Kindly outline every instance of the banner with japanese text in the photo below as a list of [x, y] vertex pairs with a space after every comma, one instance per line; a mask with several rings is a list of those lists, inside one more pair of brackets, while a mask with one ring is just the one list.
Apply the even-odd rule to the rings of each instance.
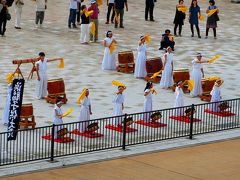
[[7, 140], [16, 140], [18, 127], [19, 125], [21, 109], [23, 96], [24, 86], [25, 80], [23, 79], [14, 79], [12, 83], [12, 91], [10, 99], [9, 117], [8, 128], [8, 135]]

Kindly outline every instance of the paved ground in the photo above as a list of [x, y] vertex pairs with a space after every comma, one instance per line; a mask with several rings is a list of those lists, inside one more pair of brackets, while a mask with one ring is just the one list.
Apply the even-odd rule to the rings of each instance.
[[[64, 70], [60, 70], [56, 68], [56, 63], [50, 63], [48, 72], [49, 78], [63, 78], [66, 85], [66, 91], [69, 101], [67, 105], [62, 108], [65, 110], [69, 107], [74, 107], [74, 113], [64, 121], [69, 122], [77, 121], [77, 117], [79, 113], [79, 106], [75, 103], [79, 94], [84, 87], [89, 87], [92, 100], [93, 114], [92, 118], [111, 116], [112, 112], [112, 95], [116, 88], [111, 85], [111, 81], [115, 79], [123, 81], [128, 87], [125, 93], [126, 97], [125, 113], [141, 112], [143, 105], [143, 91], [145, 84], [144, 80], [134, 78], [132, 74], [124, 74], [113, 71], [101, 71], [101, 63], [104, 49], [99, 43], [87, 45], [81, 45], [79, 41], [80, 29], [76, 30], [67, 29], [68, 5], [67, 1], [61, 0], [49, 0], [43, 29], [34, 29], [35, 11], [34, 2], [26, 2], [23, 11], [22, 30], [18, 30], [14, 29], [14, 21], [15, 17], [12, 7], [10, 10], [12, 14], [12, 20], [8, 23], [7, 28], [6, 37], [0, 38], [0, 70], [1, 86], [0, 97], [1, 101], [0, 106], [0, 115], [2, 115], [6, 97], [7, 87], [4, 79], [7, 73], [15, 70], [16, 66], [11, 63], [12, 59], [35, 57], [39, 51], [45, 51], [48, 58], [59, 57], [64, 57], [66, 66]], [[191, 68], [191, 62], [196, 52], [202, 52], [205, 57], [210, 58], [217, 53], [222, 56], [214, 65], [205, 65], [206, 76], [216, 75], [222, 77], [225, 81], [223, 89], [223, 98], [226, 99], [239, 97], [239, 90], [240, 86], [238, 82], [239, 58], [239, 42], [240, 38], [239, 33], [240, 28], [239, 17], [239, 4], [235, 4], [222, 0], [217, 3], [220, 9], [220, 19], [218, 31], [218, 40], [213, 40], [211, 32], [208, 40], [190, 37], [189, 23], [186, 21], [183, 30], [183, 37], [175, 39], [176, 43], [175, 60], [175, 68]], [[104, 39], [104, 33], [109, 29], [113, 31], [118, 43], [117, 51], [132, 49], [136, 55], [137, 43], [140, 35], [147, 33], [151, 34], [153, 39], [148, 51], [148, 57], [162, 56], [162, 52], [158, 51], [160, 36], [167, 28], [173, 29], [172, 21], [174, 17], [176, 1], [172, 0], [166, 1], [159, 1], [156, 5], [154, 13], [156, 22], [144, 22], [144, 0], [137, 2], [129, 0], [129, 12], [125, 12], [125, 29], [114, 29], [112, 25], [105, 25], [106, 7], [104, 4], [100, 9], [100, 34], [99, 40]], [[52, 109], [53, 105], [49, 104], [42, 100], [36, 100], [34, 95], [35, 89], [35, 76], [34, 79], [26, 82], [24, 94], [24, 102], [32, 102], [34, 106], [34, 113], [36, 117], [37, 126], [41, 126], [51, 124], [52, 118]], [[154, 99], [153, 109], [161, 109], [173, 106], [174, 96], [173, 91], [161, 90], [157, 84], [155, 89], [160, 93]], [[185, 95], [185, 104], [200, 103], [200, 99], [191, 98]], [[32, 66], [24, 64], [21, 68], [26, 79]], [[203, 12], [204, 12], [208, 4], [206, 0], [199, 2]], [[200, 24], [202, 35], [204, 37], [205, 22]], [[0, 131], [6, 131], [1, 122]], [[186, 0], [188, 6], [191, 0]]]
[[197, 179], [228, 179], [235, 180], [239, 179], [240, 171], [239, 173], [240, 160], [239, 162], [240, 156], [239, 152], [240, 144], [240, 139], [233, 140], [185, 148], [137, 156], [95, 163], [72, 167], [58, 169], [45, 172], [39, 172], [27, 174], [6, 178], [2, 178], [8, 180], [15, 179], [13, 180], [32, 179], [36, 180], [47, 179], [67, 179], [71, 180], [78, 179], [85, 180], [98, 179], [96, 180], [129, 179], [139, 180], [146, 179], [152, 180], [167, 179], [182, 179], [186, 180]]

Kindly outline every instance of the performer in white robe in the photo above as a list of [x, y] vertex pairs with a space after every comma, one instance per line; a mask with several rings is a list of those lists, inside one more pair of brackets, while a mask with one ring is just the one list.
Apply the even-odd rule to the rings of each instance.
[[[88, 120], [90, 120], [90, 115], [92, 114], [91, 109], [91, 104], [89, 96], [88, 98], [89, 94], [89, 90], [86, 91], [86, 96], [81, 102], [80, 106], [81, 106], [80, 110], [79, 121], [81, 122], [80, 124], [80, 131], [82, 132], [87, 131], [87, 127], [89, 124]], [[83, 121], [88, 121], [86, 122], [82, 122]]]
[[[53, 123], [54, 125], [58, 125], [63, 124], [62, 116], [63, 114], [61, 108], [63, 102], [59, 100], [57, 100], [57, 101], [54, 108], [53, 119]], [[62, 126], [56, 126], [54, 129], [54, 138], [57, 138], [57, 132], [63, 128]]]
[[192, 62], [193, 65], [192, 78], [194, 82], [193, 90], [192, 90], [190, 94], [193, 98], [194, 97], [202, 95], [202, 76], [204, 79], [204, 73], [202, 63], [205, 63], [209, 61], [206, 61], [202, 60], [202, 56], [201, 53], [198, 53], [196, 59], [195, 58]]
[[116, 43], [116, 41], [113, 37], [113, 35], [111, 31], [108, 31], [106, 35], [106, 38], [104, 39], [103, 46], [105, 47], [103, 60], [102, 63], [102, 70], [116, 70], [116, 53], [113, 51], [111, 55], [110, 48], [111, 44], [112, 46], [112, 42]]
[[[123, 115], [124, 103], [124, 97], [123, 92], [125, 89], [124, 87], [120, 86], [118, 87], [118, 91], [115, 95], [112, 102], [114, 103], [113, 116], [119, 116]], [[118, 119], [117, 117], [114, 121], [113, 119], [113, 125], [121, 125], [121, 123], [123, 119], [120, 116]]]
[[[152, 111], [153, 104], [152, 99], [152, 95], [154, 91], [153, 90], [153, 86], [152, 82], [147, 82], [144, 92], [144, 96], [145, 100], [144, 101], [144, 105], [143, 112], [147, 112]], [[143, 120], [147, 121], [148, 123], [150, 120], [150, 113], [145, 113], [143, 116]]]
[[135, 66], [134, 75], [135, 78], [145, 78], [146, 74], [147, 76], [146, 67], [147, 51], [147, 45], [146, 45], [144, 36], [141, 36], [140, 39], [139, 44], [137, 49], [138, 53], [136, 62]]
[[4, 106], [3, 121], [4, 125], [7, 126], [9, 121], [9, 116], [10, 102], [11, 98], [10, 100], [11, 96], [12, 90], [12, 84], [9, 84], [8, 87], [8, 94], [6, 99], [5, 108]]
[[21, 20], [22, 8], [24, 4], [23, 0], [15, 0], [15, 11], [16, 15], [15, 28], [17, 29], [21, 29], [21, 25], [19, 24], [21, 24]]
[[42, 52], [40, 52], [39, 55], [40, 60], [36, 63], [37, 78], [36, 93], [36, 98], [38, 99], [45, 98], [46, 95], [47, 97], [47, 85], [48, 81], [47, 74], [47, 64], [48, 60], [46, 59], [45, 58], [45, 54]]
[[182, 82], [180, 81], [181, 82], [177, 82], [177, 86], [175, 90], [175, 102], [174, 106], [175, 108], [179, 108], [179, 109], [176, 110], [176, 116], [183, 116], [184, 114], [184, 110], [180, 108], [179, 107], [183, 107], [184, 106], [183, 93], [182, 86]]
[[167, 53], [164, 54], [164, 62], [162, 75], [160, 83], [160, 87], [162, 88], [166, 88], [166, 89], [171, 87], [173, 84], [173, 55], [171, 47], [168, 47], [167, 49]]
[[211, 110], [215, 112], [219, 112], [220, 111], [219, 104], [220, 103], [214, 103], [220, 101], [221, 99], [221, 85], [222, 85], [224, 81], [223, 80], [219, 80], [217, 81], [216, 81], [210, 94], [211, 94], [211, 102], [215, 102], [211, 105]]

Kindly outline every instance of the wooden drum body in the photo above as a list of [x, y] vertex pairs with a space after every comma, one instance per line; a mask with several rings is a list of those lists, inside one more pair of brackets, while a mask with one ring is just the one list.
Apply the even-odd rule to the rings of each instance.
[[173, 91], [175, 91], [176, 85], [177, 82], [181, 81], [185, 84], [184, 85], [183, 88], [183, 92], [185, 93], [189, 92], [187, 83], [185, 83], [184, 82], [190, 79], [190, 76], [189, 69], [178, 69], [173, 71], [173, 76], [174, 84], [172, 88]]
[[203, 92], [201, 96], [200, 97], [201, 100], [204, 101], [210, 102], [211, 101], [211, 97], [210, 93], [213, 88], [214, 84], [215, 84], [216, 80], [212, 80], [202, 79], [202, 88]]
[[133, 51], [123, 51], [118, 53], [118, 62], [117, 71], [120, 72], [128, 73], [129, 72], [134, 72], [135, 66], [134, 60], [134, 56]]
[[66, 104], [67, 100], [65, 92], [65, 87], [64, 80], [61, 78], [57, 79], [54, 79], [48, 80], [48, 95], [46, 99], [46, 101], [52, 103], [56, 103], [57, 99], [61, 99], [62, 102]]
[[32, 103], [27, 103], [29, 104], [22, 104], [21, 110], [20, 117], [19, 127], [23, 126], [25, 129], [29, 127], [30, 125], [33, 128], [35, 128], [36, 124], [35, 119], [33, 112], [33, 107]]
[[162, 71], [163, 65], [162, 61], [160, 57], [155, 57], [157, 58], [151, 58], [147, 59], [146, 63], [146, 67], [147, 75], [145, 78], [146, 81], [151, 81], [155, 83], [159, 83], [161, 79], [161, 72], [160, 75], [152, 79], [151, 80], [151, 76], [155, 73], [160, 71], [161, 69]]

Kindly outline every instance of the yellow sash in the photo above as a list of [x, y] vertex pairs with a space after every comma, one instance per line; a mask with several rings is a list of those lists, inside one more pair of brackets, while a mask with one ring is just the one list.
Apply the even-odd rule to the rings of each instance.
[[87, 17], [93, 14], [94, 11], [93, 10], [89, 11], [86, 10], [85, 13], [86, 18]]
[[218, 55], [216, 55], [212, 58], [210, 59], [208, 63], [211, 64], [215, 62], [216, 60], [220, 58], [220, 55], [216, 54]]
[[73, 112], [73, 108], [69, 108], [62, 116], [62, 117], [66, 117], [67, 116]]
[[65, 59], [61, 58], [59, 64], [58, 63], [58, 68], [64, 68], [64, 60]]
[[208, 17], [212, 16], [216, 11], [217, 13], [217, 9], [211, 9], [213, 10], [209, 10], [209, 12], [207, 14]]
[[82, 100], [86, 97], [86, 93], [87, 89], [85, 88], [84, 88], [79, 96], [77, 100], [77, 104], [80, 104], [81, 100]]
[[126, 85], [123, 83], [119, 81], [115, 80], [113, 80], [112, 83], [113, 85], [118, 87], [121, 86], [126, 88]]
[[95, 24], [96, 23], [92, 22], [90, 24], [90, 32], [94, 37], [95, 35], [95, 31], [96, 29]]
[[180, 6], [179, 8], [178, 6], [178, 11], [180, 11], [184, 13], [186, 13], [188, 9], [187, 6]]
[[113, 40], [109, 47], [110, 54], [114, 53], [113, 52], [116, 48], [116, 44], [114, 40]]

